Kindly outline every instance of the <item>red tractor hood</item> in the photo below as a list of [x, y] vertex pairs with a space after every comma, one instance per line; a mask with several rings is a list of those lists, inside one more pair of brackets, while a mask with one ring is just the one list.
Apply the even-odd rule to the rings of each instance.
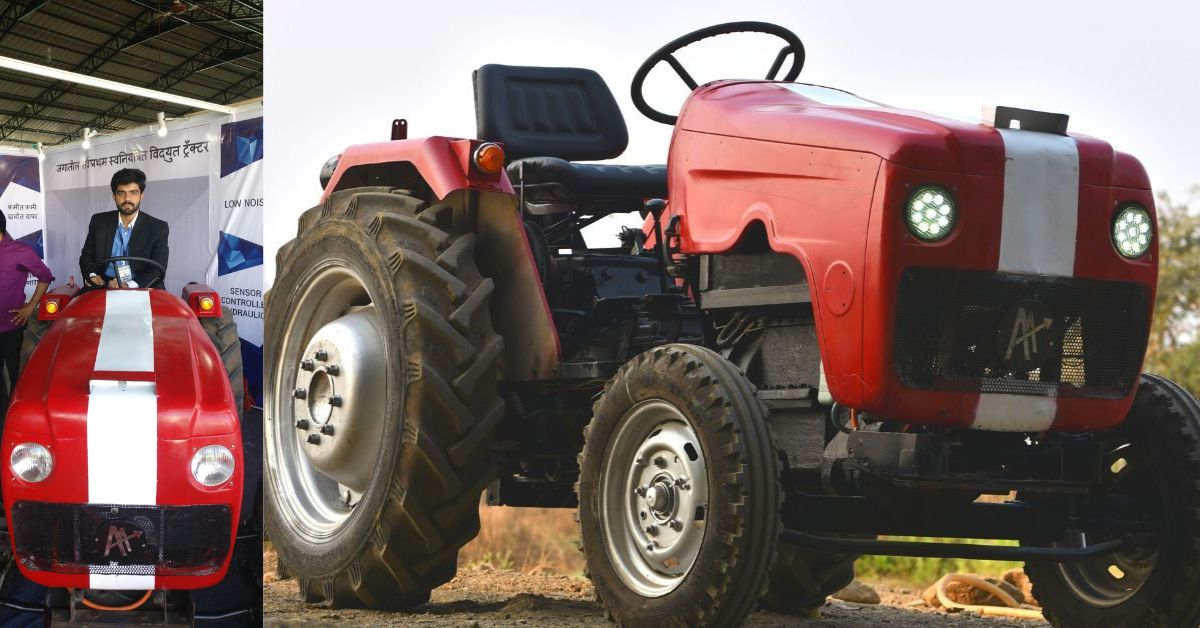
[[193, 313], [182, 300], [163, 290], [95, 290], [83, 294], [70, 301], [47, 331], [22, 372], [9, 415], [10, 421], [19, 416], [21, 432], [49, 434], [56, 439], [86, 438], [89, 397], [106, 386], [153, 386], [153, 394], [157, 399], [157, 432], [159, 440], [180, 440], [198, 436], [219, 436], [237, 431], [237, 416], [222, 361]]
[[[993, 127], [915, 111], [895, 108], [863, 99], [842, 90], [808, 84], [753, 81], [718, 81], [695, 90], [682, 111], [678, 128], [708, 134], [870, 153], [895, 164], [917, 169], [976, 175], [1003, 176], [1005, 166], [1005, 149], [1000, 135]], [[1146, 189], [1150, 186], [1144, 170], [1134, 158], [1114, 151], [1102, 140], [1072, 134], [1081, 147], [1081, 184]]]

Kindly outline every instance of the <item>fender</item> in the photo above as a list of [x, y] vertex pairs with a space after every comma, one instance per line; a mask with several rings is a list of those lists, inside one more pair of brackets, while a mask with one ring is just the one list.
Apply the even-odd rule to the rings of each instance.
[[322, 203], [335, 191], [357, 187], [385, 185], [431, 192], [429, 197], [476, 215], [477, 259], [480, 270], [496, 283], [491, 305], [494, 328], [506, 340], [501, 363], [501, 375], [512, 382], [554, 378], [559, 360], [558, 337], [521, 219], [517, 199], [505, 171], [489, 176], [471, 165], [471, 156], [481, 141], [435, 136], [423, 138], [351, 146], [342, 153], [321, 198]]

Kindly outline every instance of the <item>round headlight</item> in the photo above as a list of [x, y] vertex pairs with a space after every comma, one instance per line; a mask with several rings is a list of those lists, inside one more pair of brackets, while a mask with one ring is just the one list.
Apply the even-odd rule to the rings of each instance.
[[21, 443], [14, 448], [10, 457], [10, 465], [13, 472], [16, 476], [27, 482], [40, 482], [46, 479], [51, 473], [53, 469], [53, 457], [47, 448], [37, 443]]
[[1130, 203], [1121, 207], [1116, 214], [1112, 226], [1112, 238], [1114, 246], [1121, 256], [1132, 259], [1139, 257], [1146, 253], [1154, 236], [1153, 224], [1149, 214], [1145, 208], [1135, 203]]
[[937, 185], [923, 185], [916, 188], [909, 196], [905, 210], [905, 217], [908, 228], [913, 235], [923, 241], [930, 242], [939, 240], [947, 236], [953, 228], [956, 220], [956, 210], [954, 202], [948, 190]]
[[206, 486], [216, 486], [227, 481], [232, 477], [235, 466], [235, 460], [231, 451], [226, 447], [219, 445], [211, 445], [200, 448], [193, 456], [190, 463], [191, 474], [197, 481]]

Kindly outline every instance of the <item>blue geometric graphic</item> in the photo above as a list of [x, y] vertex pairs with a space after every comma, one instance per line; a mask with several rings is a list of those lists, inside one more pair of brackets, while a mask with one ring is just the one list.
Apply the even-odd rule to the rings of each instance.
[[263, 261], [263, 245], [223, 232], [219, 232], [218, 255], [218, 277], [231, 273], [262, 265]]
[[223, 124], [221, 128], [221, 177], [224, 177], [263, 158], [263, 117], [256, 118]]
[[39, 230], [16, 239], [26, 244], [35, 250], [39, 258], [45, 259], [44, 250], [43, 234], [42, 230]]
[[14, 183], [35, 191], [41, 191], [38, 163], [37, 157], [30, 156], [0, 155], [0, 196], [4, 193], [10, 184]]

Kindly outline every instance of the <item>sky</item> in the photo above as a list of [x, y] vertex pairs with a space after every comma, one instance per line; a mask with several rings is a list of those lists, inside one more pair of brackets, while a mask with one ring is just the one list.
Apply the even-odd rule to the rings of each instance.
[[[1190, 0], [990, 2], [926, 0], [903, 2], [753, 2], [672, 1], [536, 2], [530, 0], [433, 2], [344, 0], [335, 6], [315, 0], [275, 1], [265, 11], [265, 234], [267, 286], [274, 280], [274, 250], [296, 235], [296, 217], [320, 198], [319, 171], [324, 161], [351, 145], [387, 140], [392, 118], [407, 118], [410, 137], [429, 135], [475, 137], [471, 71], [485, 63], [581, 67], [597, 70], [612, 90], [629, 126], [630, 145], [616, 163], [665, 163], [671, 128], [644, 118], [632, 105], [628, 87], [638, 65], [661, 45], [692, 30], [729, 21], [771, 21], [799, 34], [808, 59], [798, 81], [837, 87], [888, 105], [958, 116], [978, 116], [984, 105], [1005, 105], [1069, 114], [1069, 130], [1098, 137], [1143, 161], [1154, 187], [1180, 199], [1190, 186], [1200, 184], [1200, 48], [1195, 44], [1200, 5]], [[678, 55], [699, 83], [720, 78], [762, 78], [782, 43], [767, 36], [746, 34], [706, 40]], [[688, 92], [669, 69], [660, 65], [647, 82], [647, 99], [658, 109], [675, 113]]]

